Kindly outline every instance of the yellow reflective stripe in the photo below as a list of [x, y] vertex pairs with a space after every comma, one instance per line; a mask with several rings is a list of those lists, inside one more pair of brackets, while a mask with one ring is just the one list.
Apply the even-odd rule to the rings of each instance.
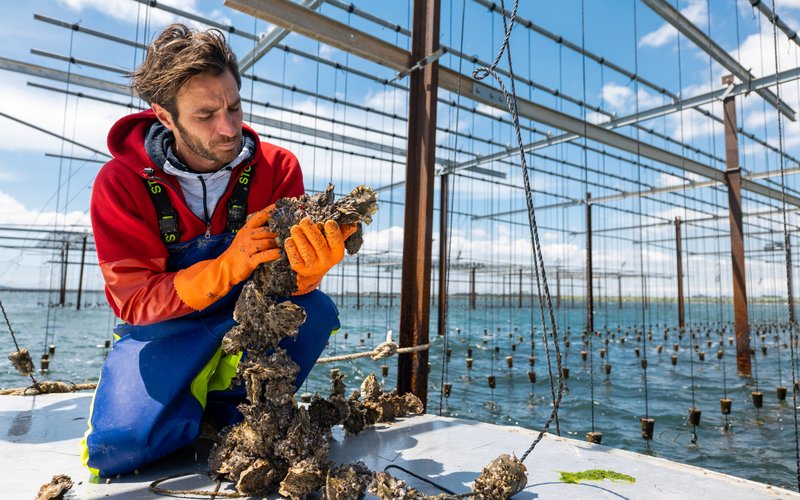
[[[79, 445], [82, 465], [87, 468], [92, 475], [96, 476], [100, 476], [99, 470], [88, 465], [89, 457], [89, 451], [87, 442], [89, 434], [92, 432], [92, 417], [96, 393], [97, 393], [97, 389], [95, 389], [89, 409], [88, 428], [81, 440]], [[97, 387], [99, 387], [100, 381], [99, 379]]]
[[215, 353], [209, 361], [193, 380], [190, 386], [191, 392], [204, 409], [206, 405], [208, 392], [216, 390], [226, 390], [230, 385], [232, 379], [236, 376], [237, 368], [242, 356], [242, 352], [233, 354], [223, 355], [223, 350], [219, 347]]

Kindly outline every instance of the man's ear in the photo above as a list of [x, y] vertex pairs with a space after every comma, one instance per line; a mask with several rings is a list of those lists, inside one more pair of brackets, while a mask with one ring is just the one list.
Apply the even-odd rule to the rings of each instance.
[[158, 120], [168, 129], [174, 132], [176, 126], [171, 113], [162, 106], [156, 103], [152, 103], [151, 106]]

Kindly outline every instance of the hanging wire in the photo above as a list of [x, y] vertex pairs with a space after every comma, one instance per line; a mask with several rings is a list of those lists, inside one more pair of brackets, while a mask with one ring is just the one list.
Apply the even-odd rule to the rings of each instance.
[[[791, 255], [790, 236], [788, 228], [787, 213], [785, 169], [783, 153], [783, 119], [781, 113], [778, 113], [779, 159], [781, 176], [782, 210], [784, 245], [786, 261], [787, 305], [789, 317], [792, 318], [794, 314], [793, 308], [794, 304], [791, 262]], [[800, 440], [798, 429], [797, 393], [794, 389], [795, 379], [795, 364], [794, 341], [796, 326], [791, 321], [789, 325], [793, 379], [793, 418], [795, 445], [796, 471], [797, 487], [800, 492]], [[772, 18], [774, 58], [776, 79], [776, 94], [779, 102], [781, 98], [779, 71], [779, 59], [776, 14]], [[772, 11], [776, 12], [775, 0], [772, 0]]]
[[[591, 432], [595, 434], [595, 402], [593, 340], [595, 333], [593, 314], [594, 301], [589, 301], [587, 295], [586, 306], [586, 326], [584, 330], [589, 339], [590, 381], [590, 401], [591, 423]], [[582, 98], [585, 103], [587, 99], [586, 86], [585, 18], [585, 1], [581, 0], [580, 12], [581, 18], [582, 80]], [[587, 112], [586, 107], [582, 107], [583, 131], [583, 159], [584, 167], [588, 167], [587, 128]], [[589, 215], [591, 209], [588, 193], [588, 169], [584, 168], [583, 172], [584, 192], [587, 192], [586, 205], [586, 214]], [[587, 292], [591, 292], [593, 286], [592, 271], [588, 266], [591, 261], [591, 255], [587, 255]], [[587, 220], [586, 229], [588, 236], [592, 229], [589, 225], [590, 220]], [[591, 252], [591, 248], [587, 248], [587, 252]]]
[[[691, 326], [691, 322], [686, 321], [687, 316], [684, 310], [684, 322], [690, 324], [688, 331], [690, 375], [691, 411], [696, 409], [695, 392], [694, 362], [695, 331]], [[679, 31], [677, 38], [678, 80], [678, 86], [681, 93], [683, 88], [682, 77], [682, 60], [681, 41], [682, 37]], [[686, 301], [687, 309], [691, 309], [691, 303], [688, 285], [689, 281], [688, 276], [692, 275], [689, 266], [688, 251], [686, 255], [687, 270], [686, 291], [685, 295], [690, 299]], [[680, 131], [681, 143], [685, 144], [684, 127], [684, 115], [683, 111], [679, 111]], [[697, 427], [692, 419], [690, 419], [692, 424], [692, 433], [691, 444], [697, 444]], [[687, 198], [683, 197], [683, 214], [684, 220], [688, 220], [687, 213]], [[687, 184], [687, 177], [685, 168], [681, 169], [682, 184]], [[682, 148], [681, 155], [682, 167], [685, 167], [685, 161], [686, 151]], [[683, 248], [678, 249], [679, 255], [684, 255]], [[678, 276], [677, 280], [683, 280], [683, 276]], [[688, 249], [688, 243], [684, 243], [683, 246]], [[676, 9], [678, 9], [678, 0], [676, 0]], [[708, 15], [710, 20], [710, 11]]]
[[[557, 330], [551, 298], [547, 282], [542, 249], [539, 239], [534, 207], [532, 202], [531, 189], [525, 153], [523, 148], [516, 99], [516, 93], [512, 62], [509, 44], [510, 35], [513, 28], [519, 0], [515, 0], [512, 14], [509, 20], [502, 16], [505, 32], [504, 40], [498, 53], [491, 66], [478, 68], [473, 73], [473, 78], [481, 80], [491, 75], [501, 88], [513, 120], [517, 141], [519, 146], [532, 246], [537, 257], [535, 271], [538, 291], [541, 300], [543, 290], [549, 315], [550, 327], [553, 334], [553, 343], [558, 373], [558, 389], [551, 413], [538, 436], [520, 459], [523, 463], [542, 438], [557, 415], [564, 389], [561, 354], [558, 342]], [[494, 70], [505, 51], [509, 66], [511, 93], [507, 90], [503, 82]], [[548, 366], [550, 362], [546, 332], [544, 339]], [[540, 302], [540, 308], [543, 326], [545, 325], [544, 310]], [[501, 7], [504, 11], [504, 0], [501, 0]]]
[[[644, 240], [641, 219], [642, 215], [642, 197], [637, 197], [639, 225], [639, 248], [640, 268], [642, 291], [643, 295], [642, 300], [642, 324], [645, 324], [647, 297], [647, 283], [644, 270]], [[638, 19], [636, 5], [638, 0], [633, 0], [634, 56], [634, 74], [638, 74]], [[643, 370], [645, 409], [645, 418], [649, 420], [649, 402], [647, 370]], [[638, 79], [634, 83], [635, 101], [635, 113], [639, 114], [639, 83]], [[637, 163], [641, 161], [640, 144], [640, 129], [636, 128], [636, 139], [637, 149], [636, 153]], [[637, 169], [637, 185], [641, 186], [641, 169]]]
[[[17, 353], [21, 353], [21, 349], [16, 338], [16, 336], [10, 322], [3, 304], [2, 300], [0, 298], [0, 311], [1, 311], [15, 347], [17, 351]], [[32, 381], [34, 387], [39, 391], [39, 383], [31, 372], [29, 375]]]

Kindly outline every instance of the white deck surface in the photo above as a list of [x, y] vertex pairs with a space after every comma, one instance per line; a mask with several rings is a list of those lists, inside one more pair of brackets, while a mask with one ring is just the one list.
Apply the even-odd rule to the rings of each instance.
[[[93, 482], [80, 464], [77, 445], [85, 430], [91, 393], [77, 393], [30, 397], [0, 396], [0, 470], [2, 499], [33, 499], [40, 485], [49, 481], [55, 474], [68, 474], [76, 484], [68, 494], [67, 499], [113, 498], [118, 499], [164, 498], [147, 491], [151, 481], [176, 473], [195, 471], [194, 475], [163, 483], [162, 487], [176, 489], [213, 489], [213, 484], [203, 473], [207, 468], [204, 458], [195, 461], [194, 453], [188, 451], [143, 469], [140, 474]], [[711, 499], [800, 498], [798, 493], [665, 460], [570, 439], [547, 435], [527, 460], [529, 484], [515, 499], [579, 499], [588, 498], [673, 499]], [[394, 463], [427, 477], [457, 493], [465, 493], [484, 465], [502, 453], [515, 452], [519, 457], [537, 434], [529, 430], [426, 415], [375, 427], [357, 436], [344, 438], [339, 429], [331, 446], [331, 459], [337, 463], [362, 460], [373, 470], [380, 470]], [[614, 470], [634, 477], [636, 482], [591, 481], [568, 485], [559, 481], [559, 471], [580, 471], [597, 468]], [[428, 495], [440, 493], [434, 488], [419, 482], [397, 470], [389, 470], [396, 477], [406, 479]]]

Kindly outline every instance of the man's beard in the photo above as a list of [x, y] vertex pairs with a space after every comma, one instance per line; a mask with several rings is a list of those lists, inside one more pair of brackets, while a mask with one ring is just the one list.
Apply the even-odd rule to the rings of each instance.
[[208, 147], [196, 136], [189, 133], [176, 119], [176, 126], [181, 135], [181, 139], [192, 152], [202, 158], [219, 163], [223, 165], [228, 164], [238, 157], [241, 149], [242, 137], [241, 128], [233, 139], [237, 146], [228, 151], [221, 151], [217, 154], [213, 149], [213, 144]]

